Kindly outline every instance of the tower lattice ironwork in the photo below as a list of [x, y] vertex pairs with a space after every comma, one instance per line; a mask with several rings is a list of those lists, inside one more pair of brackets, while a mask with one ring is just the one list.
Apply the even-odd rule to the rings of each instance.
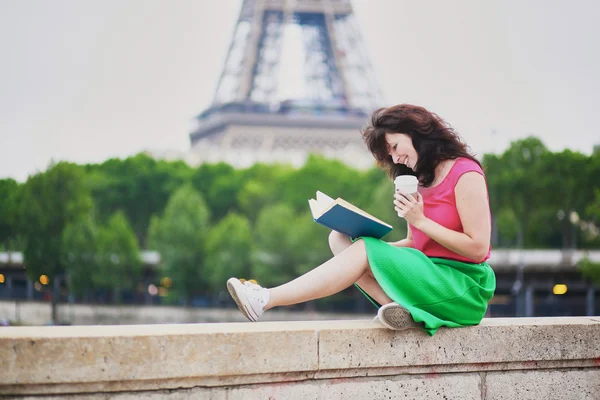
[[201, 162], [226, 161], [239, 166], [246, 166], [258, 161], [281, 161], [301, 163], [308, 153], [315, 152], [354, 163], [362, 157], [363, 163], [371, 163], [358, 132], [370, 112], [382, 103], [381, 96], [349, 0], [244, 0], [226, 59], [211, 106], [198, 116], [199, 127], [190, 134], [193, 151], [201, 158]]

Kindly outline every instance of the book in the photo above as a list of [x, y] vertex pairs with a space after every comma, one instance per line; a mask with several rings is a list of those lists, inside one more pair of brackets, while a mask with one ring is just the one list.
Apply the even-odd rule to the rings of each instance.
[[334, 199], [319, 191], [316, 191], [316, 199], [309, 199], [309, 205], [314, 221], [331, 229], [345, 234], [353, 238], [361, 236], [368, 236], [380, 239], [393, 229], [392, 226], [382, 221], [363, 210], [340, 198]]

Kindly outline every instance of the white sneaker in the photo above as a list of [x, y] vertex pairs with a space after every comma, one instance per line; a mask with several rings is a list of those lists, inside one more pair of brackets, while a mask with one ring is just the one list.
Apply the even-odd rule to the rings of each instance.
[[252, 322], [256, 322], [264, 312], [264, 308], [269, 299], [269, 293], [268, 289], [264, 288], [257, 284], [246, 280], [243, 284], [238, 278], [230, 278], [227, 282], [227, 287], [230, 294], [245, 317]]
[[397, 303], [393, 302], [380, 307], [377, 314], [377, 319], [386, 327], [393, 330], [402, 330], [421, 326], [413, 320], [412, 316], [408, 310]]

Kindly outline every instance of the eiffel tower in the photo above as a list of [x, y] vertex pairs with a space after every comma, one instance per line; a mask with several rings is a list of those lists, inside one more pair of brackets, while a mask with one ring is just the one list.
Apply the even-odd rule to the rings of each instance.
[[330, 158], [336, 158], [360, 168], [373, 166], [373, 160], [362, 141], [359, 130], [367, 121], [368, 116], [382, 101], [349, 0], [244, 0], [227, 56], [211, 106], [197, 117], [199, 126], [190, 135], [192, 152], [199, 163], [224, 161], [238, 167], [246, 167], [257, 162], [283, 162], [301, 165], [309, 153], [318, 153]]

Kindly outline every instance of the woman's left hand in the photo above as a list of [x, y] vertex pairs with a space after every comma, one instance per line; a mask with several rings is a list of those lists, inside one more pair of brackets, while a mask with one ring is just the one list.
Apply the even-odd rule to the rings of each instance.
[[425, 218], [423, 211], [423, 199], [419, 192], [417, 194], [417, 198], [416, 198], [409, 194], [403, 195], [396, 191], [394, 195], [395, 200], [394, 201], [395, 209], [399, 217], [406, 219], [408, 223], [414, 226], [416, 225], [416, 223]]

